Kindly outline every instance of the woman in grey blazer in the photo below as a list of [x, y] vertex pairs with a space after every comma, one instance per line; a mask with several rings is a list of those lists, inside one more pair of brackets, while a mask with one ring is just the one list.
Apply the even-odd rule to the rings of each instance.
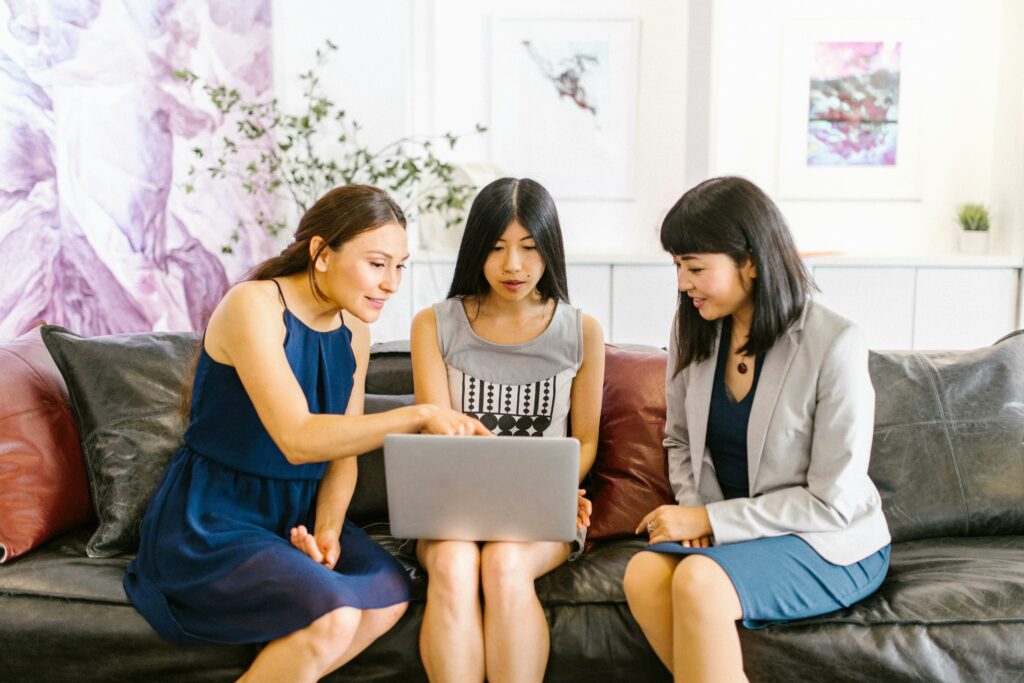
[[748, 628], [821, 614], [848, 606], [872, 593], [883, 580], [888, 566], [890, 538], [877, 491], [867, 474], [873, 427], [874, 395], [868, 371], [866, 347], [857, 326], [809, 299], [812, 283], [779, 210], [761, 190], [743, 178], [725, 177], [708, 180], [685, 193], [668, 214], [661, 229], [661, 242], [677, 264], [680, 301], [670, 343], [667, 383], [667, 432], [668, 469], [677, 505], [664, 505], [647, 514], [636, 531], [649, 534], [650, 546], [631, 560], [623, 580], [629, 606], [656, 653], [679, 681], [744, 681], [736, 620]]

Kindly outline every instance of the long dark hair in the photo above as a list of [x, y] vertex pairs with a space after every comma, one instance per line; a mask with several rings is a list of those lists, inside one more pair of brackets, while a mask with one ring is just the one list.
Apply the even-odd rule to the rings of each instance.
[[[756, 271], [752, 294], [754, 310], [748, 342], [739, 350], [748, 355], [763, 355], [793, 322], [799, 318], [815, 285], [796, 249], [792, 236], [779, 209], [761, 189], [743, 177], [727, 176], [706, 180], [686, 192], [669, 211], [663, 222], [660, 235], [663, 248], [674, 256], [705, 253], [727, 254], [740, 268], [752, 258]], [[704, 320], [685, 293], [680, 292], [677, 315], [677, 372], [692, 363], [711, 357], [718, 330], [718, 322]]]
[[[401, 208], [384, 190], [368, 185], [347, 185], [334, 188], [326, 193], [303, 214], [292, 242], [281, 253], [257, 264], [242, 280], [268, 280], [306, 271], [313, 294], [322, 301], [327, 299], [315, 280], [315, 262], [326, 247], [336, 251], [358, 235], [391, 222], [406, 227], [406, 218]], [[181, 390], [181, 415], [184, 420], [188, 420], [195, 369], [202, 346], [197, 349]], [[314, 254], [310, 255], [310, 244], [314, 236], [324, 240]]]
[[546, 189], [534, 180], [506, 177], [494, 181], [484, 187], [473, 201], [461, 241], [452, 282], [447, 297], [471, 297], [480, 302], [491, 289], [484, 275], [483, 267], [493, 247], [511, 223], [516, 220], [528, 231], [535, 242], [545, 267], [544, 273], [536, 286], [538, 293], [546, 300], [553, 299], [569, 302], [564, 249], [558, 214], [553, 199]]

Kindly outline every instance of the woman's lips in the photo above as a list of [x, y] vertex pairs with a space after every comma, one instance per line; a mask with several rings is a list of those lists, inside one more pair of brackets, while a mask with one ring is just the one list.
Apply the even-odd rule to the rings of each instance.
[[523, 281], [503, 281], [501, 284], [507, 289], [511, 291], [516, 291], [522, 287], [526, 283]]
[[366, 297], [370, 305], [378, 309], [382, 309], [387, 299], [379, 298]]
[[705, 299], [698, 298], [694, 298], [693, 297], [692, 302], [695, 308], [699, 309], [704, 305], [705, 301]]

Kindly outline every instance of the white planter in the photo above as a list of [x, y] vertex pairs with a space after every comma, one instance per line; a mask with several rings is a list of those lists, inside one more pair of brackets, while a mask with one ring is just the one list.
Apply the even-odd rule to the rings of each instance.
[[961, 252], [971, 254], [986, 254], [988, 250], [989, 231], [975, 231], [961, 230], [959, 241], [959, 248]]

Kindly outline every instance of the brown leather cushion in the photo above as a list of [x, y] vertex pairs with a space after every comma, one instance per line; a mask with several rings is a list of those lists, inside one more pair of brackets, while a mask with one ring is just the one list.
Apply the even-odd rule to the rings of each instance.
[[63, 380], [41, 339], [39, 329], [34, 329], [17, 338], [0, 345], [0, 376], [3, 380], [0, 395], [0, 563], [25, 553], [56, 534], [83, 524], [93, 517], [84, 464], [74, 423], [68, 408], [68, 396]]
[[673, 502], [667, 471], [667, 461], [663, 446], [665, 415], [665, 379], [667, 353], [657, 350], [628, 350], [606, 345], [604, 386], [599, 446], [595, 463], [591, 471], [588, 495], [593, 499], [593, 512], [587, 539], [603, 539], [632, 535], [642, 517], [659, 505]]

